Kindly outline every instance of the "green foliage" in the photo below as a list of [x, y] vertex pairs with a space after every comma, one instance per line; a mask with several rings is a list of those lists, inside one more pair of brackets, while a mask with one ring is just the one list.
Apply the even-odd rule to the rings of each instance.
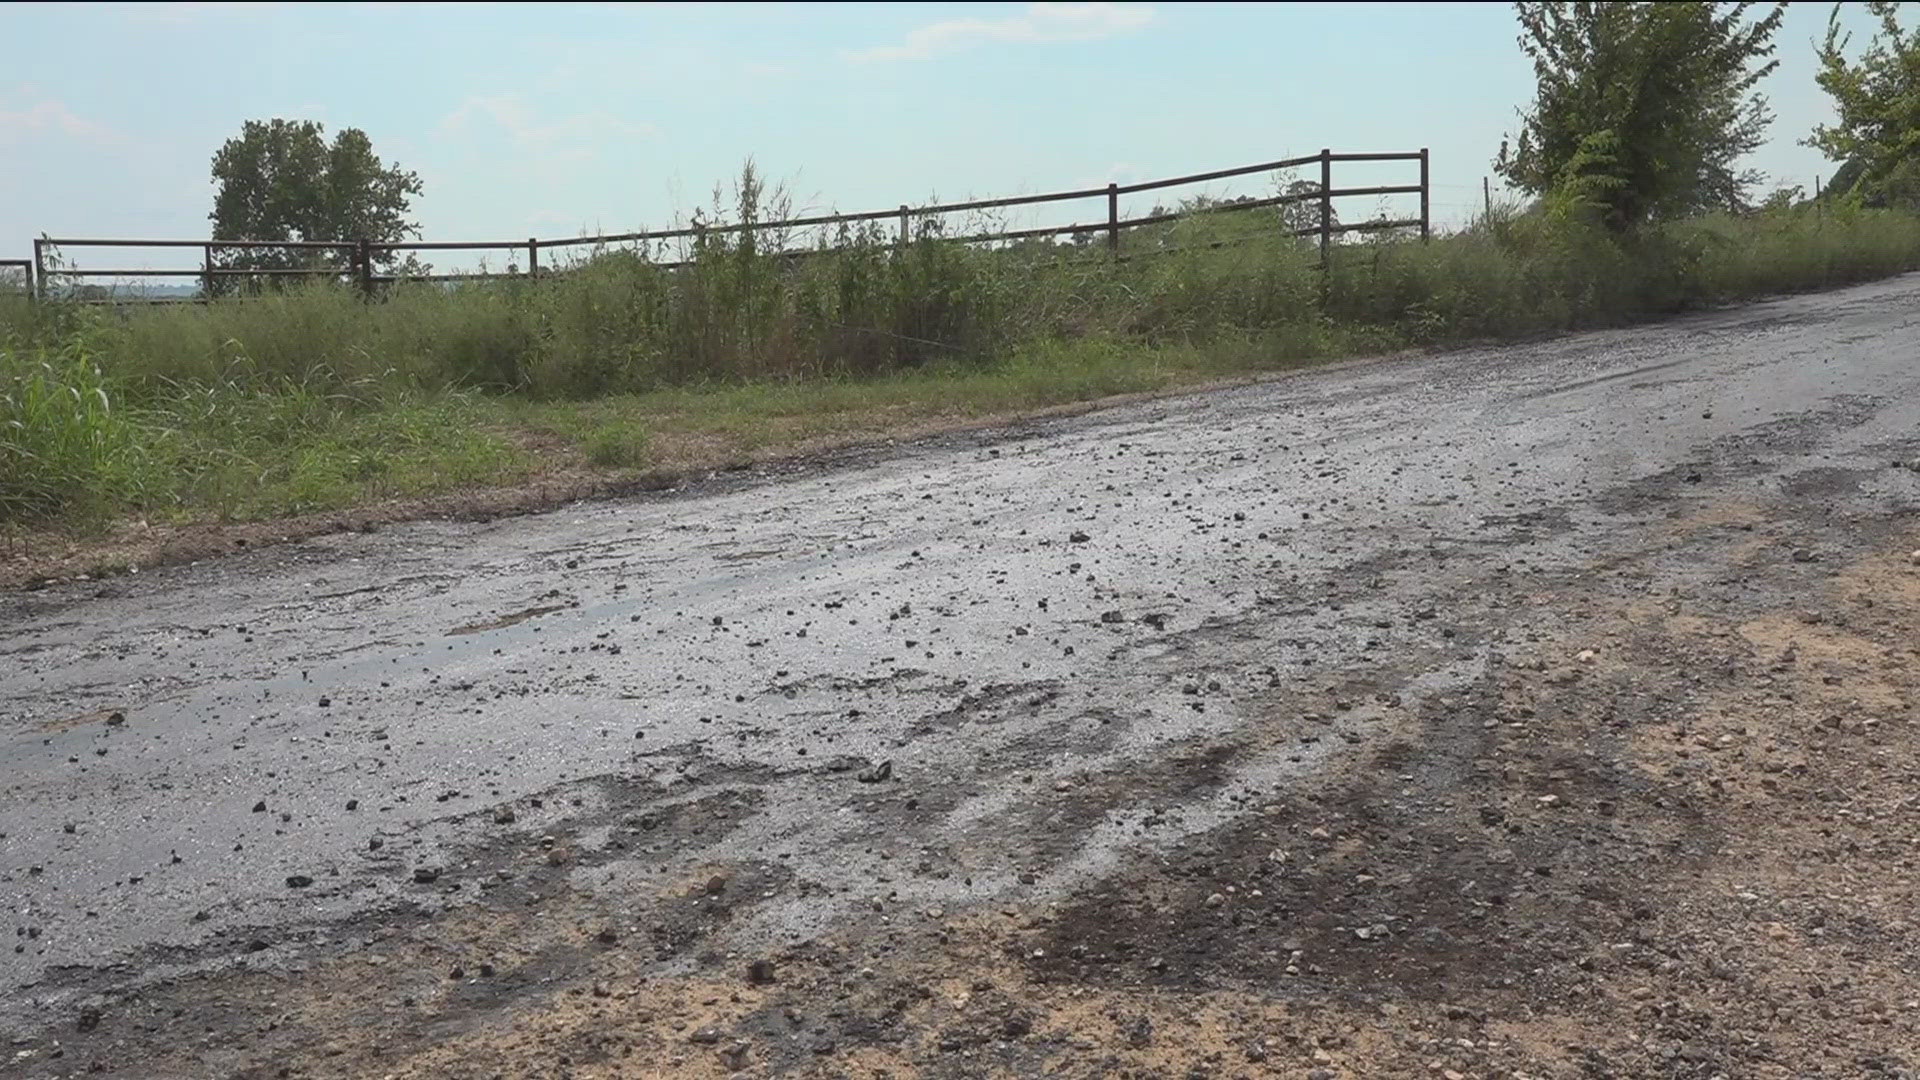
[[1156, 340], [1204, 338], [1220, 330], [1247, 331], [1316, 320], [1320, 284], [1315, 247], [1278, 233], [1278, 228], [1291, 228], [1287, 215], [1293, 209], [1284, 203], [1277, 213], [1257, 215], [1266, 228], [1256, 234], [1233, 236], [1236, 215], [1224, 214], [1184, 218], [1165, 234], [1163, 251], [1127, 264], [1100, 282], [1099, 306], [1106, 311], [1105, 324], [1115, 330]]
[[[411, 199], [422, 191], [418, 174], [382, 163], [363, 130], [341, 129], [329, 143], [319, 122], [276, 120], [245, 122], [240, 135], [227, 141], [212, 159], [212, 177], [218, 188], [210, 219], [215, 240], [348, 241], [396, 242], [417, 234], [417, 226], [409, 218]], [[231, 268], [278, 269], [346, 266], [346, 256], [341, 252], [260, 251], [237, 249], [215, 253], [218, 264]], [[392, 254], [376, 254], [377, 264], [391, 266]]]
[[[1283, 226], [1290, 231], [1303, 231], [1320, 228], [1323, 224], [1337, 227], [1340, 223], [1337, 209], [1330, 204], [1323, 207], [1319, 200], [1303, 198], [1299, 201], [1282, 204], [1280, 211]], [[1322, 190], [1319, 182], [1296, 180], [1286, 184], [1284, 195], [1300, 197], [1315, 195]]]
[[264, 385], [245, 390], [231, 384], [193, 385], [149, 404], [143, 413], [156, 466], [152, 479], [133, 505], [146, 513], [166, 517], [247, 518], [308, 512], [390, 497], [421, 494], [469, 484], [509, 480], [529, 470], [529, 457], [480, 423], [484, 404], [455, 391], [420, 392], [393, 386], [359, 386], [356, 393], [329, 389], [316, 383]]
[[1856, 62], [1847, 59], [1850, 36], [1841, 33], [1837, 3], [1818, 53], [1821, 66], [1817, 82], [1831, 97], [1838, 115], [1836, 123], [1817, 125], [1807, 143], [1847, 166], [1834, 179], [1830, 189], [1842, 194], [1853, 193], [1875, 205], [1920, 206], [1920, 27], [1904, 32], [1898, 23], [1898, 4], [1887, 0], [1870, 0], [1865, 8], [1880, 20], [1880, 28]]
[[1778, 65], [1769, 58], [1786, 4], [1774, 3], [1754, 22], [1745, 20], [1753, 0], [1730, 3], [1678, 0], [1660, 3], [1524, 2], [1516, 4], [1521, 26], [1520, 46], [1534, 63], [1537, 95], [1516, 139], [1504, 144], [1494, 168], [1516, 188], [1538, 196], [1572, 189], [1571, 200], [1590, 207], [1611, 231], [1627, 232], [1650, 220], [1676, 218], [1714, 207], [1739, 208], [1758, 175], [1737, 171], [1737, 160], [1760, 145], [1771, 115], [1755, 84]]
[[741, 453], [928, 417], [979, 416], [1259, 371], [1331, 356], [1612, 324], [1701, 304], [1843, 283], [1920, 267], [1920, 214], [1787, 200], [1765, 213], [1707, 215], [1616, 234], [1601, 218], [1612, 139], [1594, 138], [1571, 181], [1532, 211], [1501, 211], [1427, 244], [1392, 234], [1335, 246], [1323, 277], [1315, 244], [1287, 236], [1284, 209], [1206, 209], [1127, 235], [1126, 259], [1111, 260], [1101, 244], [966, 245], [923, 225], [909, 244], [870, 228], [844, 229], [834, 250], [795, 253], [779, 235], [709, 231], [671, 265], [646, 248], [595, 251], [542, 277], [397, 285], [371, 305], [343, 285], [325, 283], [195, 305], [107, 308], [52, 303], [1, 308], [0, 403], [0, 520], [77, 522], [130, 513], [167, 518], [244, 517], [300, 512], [525, 475], [558, 446], [568, 462], [617, 471], [687, 460], [673, 437]]
[[1803, 204], [1777, 213], [1745, 216], [1711, 215], [1675, 227], [1675, 242], [1698, 253], [1692, 288], [1705, 299], [1719, 300], [1841, 286], [1920, 266], [1920, 215], [1843, 206], [1819, 207]]
[[587, 462], [597, 467], [611, 469], [632, 469], [646, 463], [649, 441], [646, 431], [628, 427], [605, 427], [593, 431], [582, 441]]
[[121, 501], [138, 491], [143, 466], [142, 435], [109, 393], [109, 381], [87, 351], [83, 339], [76, 338], [56, 349], [0, 345], [0, 519], [92, 511]]

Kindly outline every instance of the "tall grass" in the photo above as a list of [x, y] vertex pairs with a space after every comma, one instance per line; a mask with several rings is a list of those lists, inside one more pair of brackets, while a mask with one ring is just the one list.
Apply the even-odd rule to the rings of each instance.
[[142, 434], [122, 410], [117, 409], [104, 374], [79, 343], [52, 350], [0, 350], [0, 519], [46, 514], [67, 509], [78, 501], [114, 502], [136, 495], [140, 482]]
[[1910, 269], [1920, 260], [1920, 218], [1893, 211], [1789, 212], [1690, 221], [1630, 240], [1521, 215], [1502, 215], [1427, 244], [1401, 238], [1335, 246], [1332, 270], [1322, 279], [1313, 247], [1260, 231], [1222, 240], [1206, 220], [1178, 224], [1119, 263], [1078, 249], [1031, 245], [998, 250], [950, 243], [928, 234], [903, 247], [870, 232], [850, 231], [839, 250], [799, 260], [735, 234], [701, 238], [687, 264], [670, 269], [640, 250], [603, 250], [546, 279], [400, 285], [371, 305], [343, 286], [319, 285], [253, 298], [98, 315], [85, 325], [0, 310], [20, 340], [53, 345], [83, 334], [94, 357], [137, 397], [161, 396], [178, 386], [361, 385], [515, 393], [541, 399], [579, 399], [702, 383], [868, 376], [940, 362], [985, 363], [1044, 341], [1102, 334], [1190, 342], [1257, 331], [1311, 336], [1327, 324], [1407, 341], [1440, 342], [1609, 324], [1710, 302], [1838, 284]]
[[[1336, 246], [1324, 275], [1314, 246], [1283, 236], [1275, 213], [1198, 214], [1126, 236], [1127, 259], [1110, 260], [1098, 246], [1034, 243], [982, 247], [948, 241], [928, 222], [905, 244], [871, 227], [846, 227], [805, 258], [775, 232], [704, 232], [674, 254], [642, 246], [592, 251], [545, 278], [397, 285], [371, 304], [345, 287], [321, 285], [205, 304], [115, 310], [0, 302], [0, 519], [71, 518], [86, 512], [277, 512], [512, 474], [535, 467], [507, 429], [528, 415], [494, 407], [499, 402], [586, 402], [649, 394], [649, 418], [698, 413], [693, 397], [731, 386], [756, 404], [727, 423], [789, 430], [753, 409], [803, 407], [838, 416], [873, 406], [966, 413], [969, 399], [1005, 409], [1156, 387], [1181, 379], [1412, 344], [1482, 339], [1617, 323], [1706, 303], [1840, 284], [1920, 267], [1920, 215], [1824, 205], [1692, 220], [1622, 239], [1561, 214], [1502, 212], [1428, 243], [1393, 237]], [[644, 465], [654, 448], [629, 411], [587, 410], [622, 419], [617, 427], [571, 427], [585, 463], [609, 469]], [[739, 222], [777, 218], [782, 205], [747, 172], [726, 215]]]

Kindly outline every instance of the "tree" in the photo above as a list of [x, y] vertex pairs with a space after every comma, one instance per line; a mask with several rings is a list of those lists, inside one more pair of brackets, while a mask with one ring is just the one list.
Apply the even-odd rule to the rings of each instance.
[[[1322, 201], [1316, 197], [1322, 189], [1318, 181], [1294, 180], [1285, 185], [1283, 194], [1297, 200], [1280, 204], [1282, 227], [1290, 233], [1296, 233], [1306, 230], [1319, 230], [1322, 225]], [[1337, 213], [1328, 202], [1326, 211], [1330, 219], [1327, 224], [1334, 227], [1339, 225]]]
[[[369, 138], [361, 129], [343, 129], [328, 143], [319, 122], [276, 120], [246, 122], [239, 137], [227, 141], [213, 158], [212, 177], [218, 188], [210, 218], [214, 240], [368, 240], [376, 245], [397, 242], [418, 234], [417, 224], [409, 219], [410, 199], [422, 191], [418, 174], [384, 164], [374, 152]], [[215, 248], [216, 263], [225, 267], [253, 269], [323, 268], [344, 269], [349, 262], [346, 251], [270, 251]], [[393, 268], [394, 253], [375, 251], [375, 265]]]
[[1738, 160], [1760, 145], [1771, 117], [1764, 97], [1753, 88], [1778, 65], [1769, 58], [1786, 3], [1773, 3], [1758, 20], [1746, 19], [1754, 0], [1731, 3], [1693, 1], [1668, 3], [1518, 2], [1521, 48], [1533, 61], [1538, 91], [1517, 138], [1504, 142], [1494, 168], [1513, 186], [1534, 195], [1560, 195], [1592, 205], [1610, 228], [1625, 233], [1650, 220], [1683, 215], [1715, 207], [1742, 208], [1747, 190], [1762, 179], [1758, 173], [1737, 170]]
[[1898, 3], [1873, 0], [1865, 8], [1880, 20], [1880, 28], [1856, 63], [1845, 56], [1851, 39], [1839, 29], [1840, 6], [1836, 4], [1818, 55], [1822, 67], [1816, 81], [1834, 99], [1837, 123], [1817, 125], [1806, 142], [1843, 166], [1830, 188], [1840, 194], [1857, 193], [1870, 202], [1920, 205], [1920, 27], [1904, 33], [1897, 20]]

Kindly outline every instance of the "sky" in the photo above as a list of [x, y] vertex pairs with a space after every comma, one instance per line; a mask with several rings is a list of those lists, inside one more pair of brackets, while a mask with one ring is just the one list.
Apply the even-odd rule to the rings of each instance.
[[[30, 257], [33, 236], [195, 238], [207, 235], [212, 154], [249, 119], [305, 119], [365, 130], [382, 158], [417, 172], [425, 188], [413, 210], [427, 240], [569, 237], [679, 224], [749, 159], [803, 211], [854, 210], [1137, 181], [1335, 151], [1431, 150], [1434, 219], [1456, 224], [1478, 209], [1491, 161], [1534, 88], [1508, 4], [1154, 4], [410, 5], [406, 4], [0, 4], [0, 259]], [[1814, 49], [1831, 7], [1793, 5], [1778, 37], [1780, 69], [1763, 84], [1778, 118], [1752, 164], [1779, 181], [1810, 186], [1833, 166], [1797, 141], [1832, 111], [1814, 82]], [[1335, 186], [1414, 183], [1418, 172], [1384, 164], [1336, 170]], [[1271, 193], [1271, 175], [1175, 193]], [[1417, 209], [1417, 203], [1375, 201], [1341, 209], [1353, 218]], [[1105, 219], [1103, 204], [1057, 207], [1066, 220]], [[172, 265], [164, 252], [109, 256], [120, 264]], [[1866, 38], [1871, 20], [1852, 4], [1841, 18]], [[1139, 195], [1122, 212], [1146, 212], [1155, 196]]]

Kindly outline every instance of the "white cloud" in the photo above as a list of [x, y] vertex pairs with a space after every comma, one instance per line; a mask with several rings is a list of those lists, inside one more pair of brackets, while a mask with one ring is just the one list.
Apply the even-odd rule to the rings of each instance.
[[1040, 44], [1085, 41], [1138, 31], [1155, 18], [1155, 10], [1147, 5], [1106, 3], [1041, 3], [1031, 3], [1024, 13], [1000, 19], [961, 18], [935, 23], [911, 30], [901, 44], [868, 49], [850, 54], [852, 59], [866, 61], [921, 59], [985, 42]]
[[122, 141], [119, 133], [104, 125], [77, 115], [60, 102], [39, 96], [23, 86], [18, 90], [0, 93], [0, 145], [18, 144], [30, 136], [52, 133], [81, 141], [99, 144], [110, 144]]
[[556, 118], [539, 118], [519, 93], [471, 96], [439, 125], [438, 132], [443, 136], [460, 134], [470, 129], [477, 121], [490, 123], [504, 131], [524, 148], [549, 154], [590, 155], [606, 142], [652, 137], [659, 132], [651, 123], [629, 121], [603, 112], [596, 112]]

